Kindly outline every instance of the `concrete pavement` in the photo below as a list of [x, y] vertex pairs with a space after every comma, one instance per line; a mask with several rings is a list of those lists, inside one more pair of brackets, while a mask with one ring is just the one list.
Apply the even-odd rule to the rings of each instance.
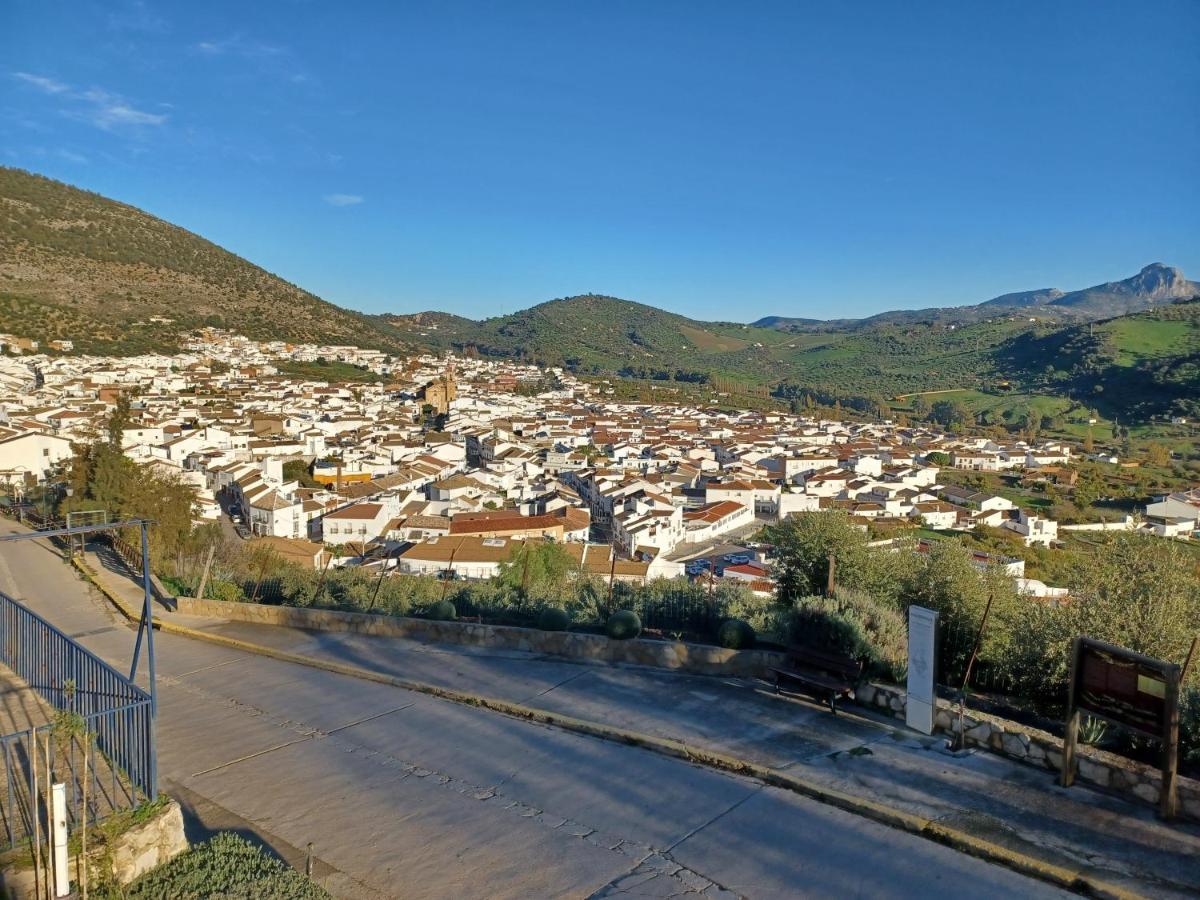
[[[723, 890], [747, 896], [905, 896], [969, 885], [975, 895], [1049, 896], [1057, 893], [1046, 886], [932, 843], [751, 780], [407, 691], [162, 633], [158, 637], [160, 685], [159, 755], [163, 784], [193, 814], [193, 825], [231, 828], [255, 835], [295, 862], [308, 840], [315, 844], [321, 881], [338, 896], [471, 897], [589, 896], [618, 893], [664, 896], [692, 891], [719, 897]], [[394, 660], [530, 699], [584, 705], [586, 676], [611, 677], [630, 717], [651, 715], [639, 704], [669, 683], [621, 681], [622, 672], [499, 657], [348, 644], [323, 635], [278, 632], [276, 640], [307, 640], [315, 653], [351, 654], [368, 661]], [[133, 634], [52, 551], [34, 542], [0, 547], [0, 585], [121, 668], [130, 658]], [[714, 679], [686, 679], [696, 703], [713, 709], [710, 691], [726, 689]], [[798, 764], [808, 749], [778, 736], [776, 744]], [[848, 751], [864, 742], [847, 733]], [[683, 716], [660, 726], [683, 728]]]

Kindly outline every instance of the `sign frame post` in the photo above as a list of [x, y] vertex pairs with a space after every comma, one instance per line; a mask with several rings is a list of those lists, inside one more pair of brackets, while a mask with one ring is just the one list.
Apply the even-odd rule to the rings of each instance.
[[1076, 753], [1080, 720], [1083, 713], [1125, 728], [1160, 742], [1162, 746], [1159, 810], [1163, 819], [1172, 819], [1178, 812], [1176, 783], [1178, 766], [1179, 705], [1181, 667], [1134, 651], [1085, 636], [1078, 636], [1072, 641], [1071, 664], [1060, 785], [1070, 787], [1076, 777]]
[[936, 685], [938, 651], [939, 615], [937, 611], [914, 605], [909, 607], [908, 638], [908, 659], [905, 720], [907, 726], [927, 735], [933, 734], [937, 706]]

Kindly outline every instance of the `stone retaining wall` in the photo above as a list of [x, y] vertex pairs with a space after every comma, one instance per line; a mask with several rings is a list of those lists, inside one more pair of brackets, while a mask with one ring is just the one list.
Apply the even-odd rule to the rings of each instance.
[[304, 608], [208, 600], [182, 597], [176, 599], [178, 613], [325, 631], [339, 631], [444, 643], [525, 651], [605, 663], [650, 666], [699, 674], [747, 677], [763, 677], [782, 662], [784, 654], [765, 650], [732, 650], [710, 645], [641, 639], [618, 641], [604, 635], [576, 632], [558, 632], [457, 621], [443, 621]]
[[[1056, 773], [1062, 769], [1062, 740], [1046, 732], [973, 710], [968, 709], [961, 722], [966, 745], [978, 747]], [[1160, 770], [1093, 747], [1079, 746], [1077, 750], [1077, 779], [1121, 795], [1127, 799], [1140, 801], [1157, 807], [1161, 783]], [[906, 714], [906, 692], [902, 687], [865, 683], [857, 689], [856, 700], [861, 705], [886, 712], [903, 721]], [[1176, 781], [1181, 816], [1200, 822], [1200, 781], [1181, 777]], [[959, 732], [958, 708], [947, 700], [939, 700], [935, 720], [935, 730], [954, 736]]]
[[[181, 806], [171, 799], [156, 815], [146, 821], [133, 826], [113, 838], [110, 848], [88, 849], [90, 879], [94, 890], [99, 882], [109, 880], [120, 885], [128, 885], [141, 876], [172, 859], [187, 848]], [[34, 868], [27, 854], [25, 858], [11, 863], [0, 871], [0, 888], [9, 900], [34, 900], [45, 892], [39, 893]], [[72, 879], [77, 877], [77, 860], [72, 856], [67, 867]], [[107, 880], [100, 872], [100, 867], [111, 867]]]

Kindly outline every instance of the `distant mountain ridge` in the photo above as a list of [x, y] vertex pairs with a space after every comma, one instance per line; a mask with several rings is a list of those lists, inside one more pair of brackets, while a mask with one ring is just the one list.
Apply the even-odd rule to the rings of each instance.
[[1180, 269], [1156, 262], [1146, 266], [1137, 274], [1126, 279], [1068, 292], [1055, 288], [1044, 288], [1002, 295], [974, 305], [890, 311], [859, 319], [818, 320], [777, 316], [764, 317], [751, 324], [757, 327], [776, 328], [789, 331], [825, 330], [852, 330], [880, 325], [937, 324], [968, 324], [1003, 315], [1029, 314], [1064, 322], [1098, 320], [1140, 312], [1165, 303], [1171, 303], [1200, 295], [1200, 283], [1187, 280]]
[[479, 321], [443, 312], [369, 315], [337, 307], [188, 231], [133, 207], [20, 170], [0, 167], [0, 330], [41, 341], [70, 339], [78, 352], [119, 355], [175, 349], [182, 334], [203, 325], [218, 325], [260, 340], [355, 345], [394, 352], [451, 351], [568, 367], [580, 374], [681, 386], [706, 402], [736, 403], [746, 396], [858, 404], [870, 409], [908, 392], [957, 389], [994, 396], [1021, 389], [1108, 406], [1124, 418], [1178, 412], [1200, 417], [1200, 301], [1185, 302], [1200, 290], [1177, 269], [1155, 262], [1131, 278], [1069, 292], [1048, 288], [1004, 295], [974, 306], [889, 312], [858, 321], [768, 317], [754, 324], [708, 322], [611, 296], [587, 294], [544, 302], [520, 311]]

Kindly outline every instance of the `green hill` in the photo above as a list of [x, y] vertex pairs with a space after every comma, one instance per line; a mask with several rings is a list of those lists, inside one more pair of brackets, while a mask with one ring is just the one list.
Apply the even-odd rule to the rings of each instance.
[[1150, 417], [1168, 415], [1200, 416], [1200, 298], [1087, 325], [1032, 330], [996, 348], [997, 365], [1012, 372], [1027, 388], [1075, 398], [1124, 421], [1147, 421]]
[[[739, 324], [701, 322], [645, 305], [607, 296], [589, 294], [546, 302], [519, 312], [478, 322], [436, 313], [384, 317], [388, 323], [414, 333], [431, 346], [484, 355], [525, 359], [597, 374], [621, 372], [639, 377], [651, 377], [660, 372], [695, 374], [742, 369], [737, 358], [759, 347], [797, 343], [793, 337], [776, 331]], [[828, 337], [801, 339], [808, 344], [827, 343]]]
[[547, 302], [511, 315], [479, 321], [428, 313], [385, 317], [389, 323], [414, 334], [434, 348], [566, 366], [584, 374], [617, 374], [632, 378], [720, 384], [725, 388], [769, 388], [785, 399], [806, 390], [820, 396], [849, 398], [942, 388], [987, 386], [996, 375], [992, 350], [1015, 333], [1030, 326], [1025, 322], [988, 322], [964, 328], [919, 324], [844, 331], [794, 333], [743, 324], [703, 322], [634, 302], [600, 295], [584, 295]]
[[[41, 340], [69, 338], [84, 352], [126, 353], [173, 347], [179, 333], [205, 323], [230, 328], [254, 338], [356, 344], [383, 349], [400, 349], [404, 342], [399, 331], [364, 315], [336, 307], [198, 236], [130, 206], [22, 170], [0, 167], [0, 329]], [[172, 322], [149, 322], [152, 316]]]
[[778, 328], [703, 322], [633, 302], [596, 294], [554, 300], [508, 316], [478, 321], [437, 313], [384, 317], [432, 348], [565, 366], [580, 373], [707, 385], [721, 392], [769, 392], [782, 399], [804, 398], [870, 409], [894, 397], [923, 392], [954, 391], [987, 420], [1012, 425], [1031, 409], [1047, 414], [1084, 405], [1131, 423], [1170, 413], [1200, 415], [1196, 352], [1200, 349], [1200, 302], [1177, 302], [1149, 311], [1080, 326], [1031, 321], [1026, 317], [1006, 317], [966, 325], [910, 322], [814, 332], [785, 332]]

